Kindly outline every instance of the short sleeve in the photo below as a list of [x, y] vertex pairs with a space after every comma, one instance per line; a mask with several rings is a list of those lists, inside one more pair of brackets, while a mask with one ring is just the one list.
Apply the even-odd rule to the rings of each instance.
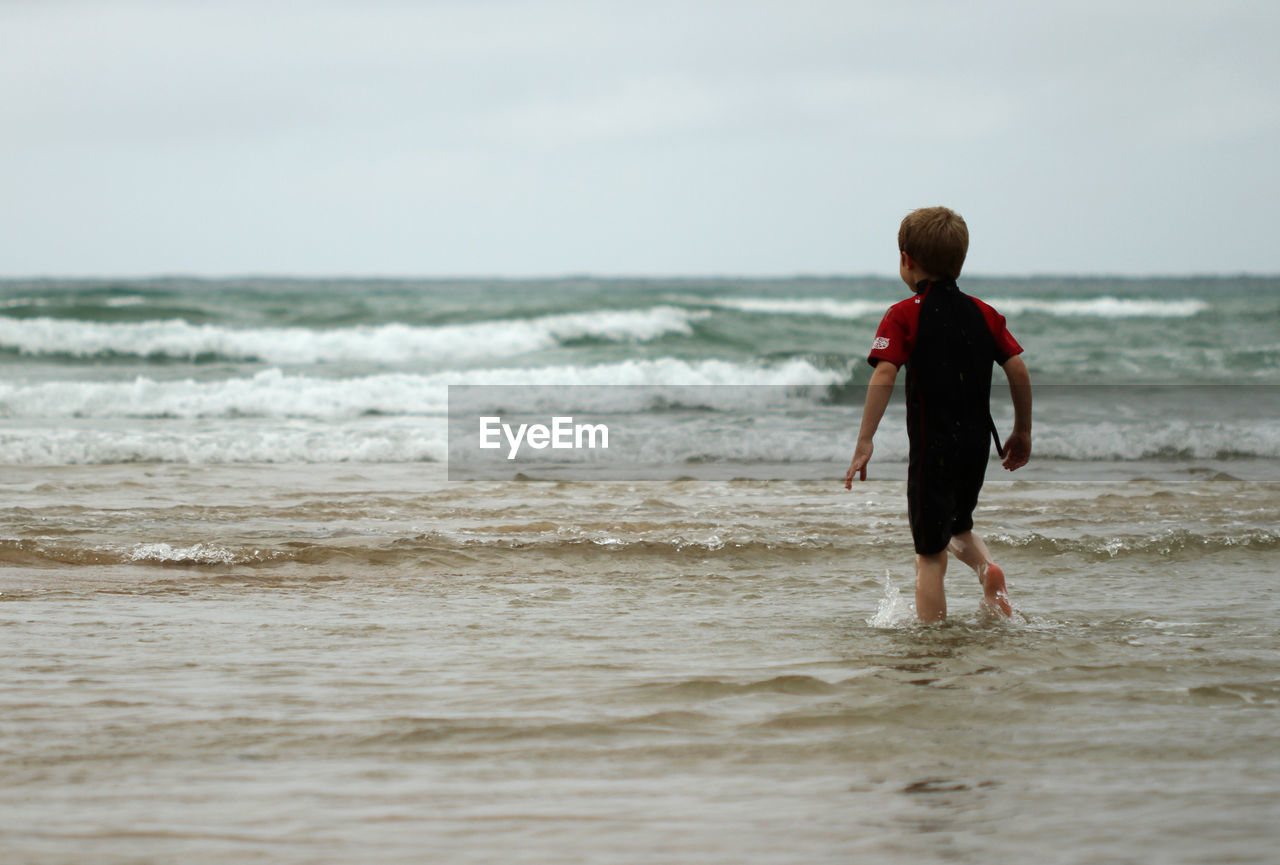
[[872, 348], [867, 360], [873, 367], [886, 360], [901, 368], [910, 356], [910, 329], [899, 308], [896, 304], [887, 311], [880, 324], [873, 341]]
[[983, 315], [995, 343], [997, 354], [997, 362], [1002, 365], [1012, 357], [1021, 354], [1024, 350], [1008, 330], [1005, 317], [988, 304], [978, 301], [978, 305]]

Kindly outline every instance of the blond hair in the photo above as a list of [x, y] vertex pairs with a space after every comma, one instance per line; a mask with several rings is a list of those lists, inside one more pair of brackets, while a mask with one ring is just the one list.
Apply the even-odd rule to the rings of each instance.
[[898, 235], [898, 243], [900, 251], [907, 253], [922, 270], [936, 277], [959, 278], [967, 252], [969, 239], [967, 225], [961, 216], [948, 208], [939, 206], [914, 210], [902, 220]]

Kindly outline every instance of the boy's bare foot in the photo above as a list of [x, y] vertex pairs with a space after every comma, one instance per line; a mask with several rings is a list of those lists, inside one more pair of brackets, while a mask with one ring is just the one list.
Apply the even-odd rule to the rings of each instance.
[[984, 592], [984, 604], [993, 611], [1007, 617], [1011, 616], [1012, 610], [1006, 586], [1005, 577], [1000, 566], [994, 563], [990, 563], [979, 569], [978, 576]]

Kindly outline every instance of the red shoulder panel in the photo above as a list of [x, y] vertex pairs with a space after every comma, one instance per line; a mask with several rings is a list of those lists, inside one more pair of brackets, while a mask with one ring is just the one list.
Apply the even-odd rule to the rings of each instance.
[[1023, 348], [1008, 330], [1005, 317], [989, 305], [977, 298], [970, 296], [982, 313], [995, 342], [998, 354], [997, 361], [1002, 365], [1009, 359], [1023, 352]]
[[905, 364], [910, 355], [915, 343], [920, 309], [920, 296], [913, 296], [891, 306], [883, 317], [874, 339], [872, 349], [867, 359], [873, 367], [885, 359], [900, 368]]

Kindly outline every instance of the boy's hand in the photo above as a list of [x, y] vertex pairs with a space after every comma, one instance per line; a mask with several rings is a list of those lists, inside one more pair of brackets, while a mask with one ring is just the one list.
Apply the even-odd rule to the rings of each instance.
[[1031, 433], [1015, 432], [1009, 436], [1004, 446], [1005, 458], [1002, 464], [1006, 470], [1013, 471], [1027, 464], [1031, 453]]
[[845, 475], [845, 489], [851, 489], [854, 476], [858, 474], [860, 481], [865, 481], [867, 473], [866, 467], [873, 453], [873, 446], [871, 442], [858, 442], [850, 466]]

